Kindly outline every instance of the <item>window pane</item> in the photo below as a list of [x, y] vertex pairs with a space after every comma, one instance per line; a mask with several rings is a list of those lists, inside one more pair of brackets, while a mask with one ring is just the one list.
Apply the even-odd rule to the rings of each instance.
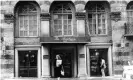
[[20, 16], [19, 21], [20, 19], [19, 23], [20, 21], [19, 26], [22, 27], [23, 27], [23, 16]]
[[88, 14], [88, 18], [92, 18], [92, 14]]
[[56, 20], [54, 20], [54, 24], [58, 24], [58, 21]]
[[67, 25], [64, 25], [64, 30], [68, 31], [67, 30]]
[[62, 20], [58, 20], [58, 24], [62, 25], [60, 24], [62, 24]]
[[103, 34], [106, 34], [106, 29], [103, 29]]
[[58, 15], [58, 19], [62, 19], [62, 15]]
[[59, 25], [58, 29], [62, 30], [62, 25]]
[[100, 18], [99, 20], [98, 18], [98, 24], [101, 24], [102, 23]]
[[105, 24], [102, 24], [103, 29], [106, 29]]
[[93, 22], [91, 23], [96, 24], [96, 19], [93, 19]]
[[71, 25], [71, 20], [68, 20], [68, 25]]
[[102, 19], [102, 23], [105, 23], [105, 19]]
[[53, 17], [55, 19], [53, 20], [58, 19], [58, 15], [54, 15]]
[[71, 35], [72, 33], [70, 29], [68, 32], [68, 35]]
[[20, 36], [23, 36], [23, 31], [20, 31]]
[[101, 19], [101, 14], [98, 14], [98, 19]]
[[67, 35], [67, 30], [68, 32], [67, 25], [64, 25], [63, 29], [64, 27], [64, 35]]
[[59, 31], [58, 35], [62, 35], [62, 31]]
[[68, 16], [67, 15], [63, 15], [63, 19], [68, 19]]
[[57, 31], [58, 27], [59, 26], [55, 25], [54, 26], [55, 31]]
[[102, 15], [102, 19], [103, 19], [107, 18], [105, 16], [107, 15], [103, 14]]
[[67, 20], [62, 21], [65, 23], [63, 24], [68, 24], [67, 21]]
[[65, 29], [64, 34], [65, 35], [67, 35], [67, 31]]
[[68, 30], [71, 30], [71, 25], [68, 25]]
[[91, 33], [92, 35], [92, 29], [93, 31], [92, 27], [92, 24], [89, 24], [90, 35]]
[[89, 24], [92, 24], [92, 19], [89, 19]]
[[98, 34], [102, 34], [102, 30], [100, 29], [98, 29]]
[[68, 16], [68, 19], [72, 19], [72, 15], [70, 13]]
[[26, 31], [24, 31], [24, 36], [28, 36], [28, 32]]
[[92, 14], [92, 18], [95, 19], [96, 19], [96, 14]]

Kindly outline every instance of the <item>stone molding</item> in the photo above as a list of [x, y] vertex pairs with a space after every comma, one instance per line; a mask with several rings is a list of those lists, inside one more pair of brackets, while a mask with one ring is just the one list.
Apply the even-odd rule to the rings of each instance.
[[8, 23], [9, 24], [14, 22], [14, 15], [12, 14], [4, 14], [4, 19], [5, 23]]
[[51, 18], [50, 13], [42, 13], [40, 14], [41, 20], [42, 21], [49, 20]]
[[85, 12], [76, 12], [76, 18], [79, 19], [85, 19], [85, 15], [86, 17]]
[[111, 15], [111, 20], [115, 21], [116, 22], [120, 20], [121, 20], [121, 12], [111, 12], [110, 17]]

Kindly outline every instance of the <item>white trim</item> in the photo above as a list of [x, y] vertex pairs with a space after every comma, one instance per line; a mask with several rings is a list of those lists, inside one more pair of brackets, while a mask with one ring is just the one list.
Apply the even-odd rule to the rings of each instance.
[[15, 51], [15, 77], [19, 77], [18, 72], [19, 74], [18, 67], [18, 59], [19, 61], [18, 56], [18, 51], [31, 50], [37, 50], [38, 51], [37, 56], [38, 54], [37, 61], [37, 77], [40, 78], [41, 76], [41, 66], [40, 68], [41, 64], [40, 53], [41, 53], [40, 50], [40, 48], [16, 48]]
[[86, 53], [87, 57], [86, 60], [87, 58], [87, 65], [86, 63], [87, 67], [87, 74], [89, 78], [91, 73], [90, 72], [90, 63], [89, 59], [90, 61], [90, 56], [88, 47], [86, 48], [87, 50], [87, 55]]
[[112, 58], [113, 55], [112, 54], [112, 48], [111, 45], [108, 49], [108, 66], [109, 72], [109, 76], [112, 76], [113, 72], [112, 73], [113, 68], [112, 70], [113, 67]]

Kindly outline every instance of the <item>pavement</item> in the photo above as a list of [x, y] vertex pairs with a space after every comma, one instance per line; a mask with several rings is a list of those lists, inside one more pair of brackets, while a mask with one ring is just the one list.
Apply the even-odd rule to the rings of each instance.
[[112, 76], [114, 77], [108, 76], [110, 77], [85, 77], [81, 78], [83, 77], [79, 78], [18, 78], [6, 79], [2, 79], [5, 80], [122, 80], [122, 77], [116, 77]]

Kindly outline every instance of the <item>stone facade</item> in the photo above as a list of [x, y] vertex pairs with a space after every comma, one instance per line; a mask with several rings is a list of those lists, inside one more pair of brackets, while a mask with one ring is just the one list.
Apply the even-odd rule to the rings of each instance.
[[[104, 36], [100, 37], [94, 36], [96, 37], [90, 37], [91, 43], [111, 43], [112, 51], [112, 71], [113, 69], [112, 75], [120, 75], [122, 74], [122, 70], [124, 65], [128, 65], [128, 61], [131, 60], [133, 60], [133, 44], [132, 39], [128, 38], [127, 38], [124, 36], [125, 32], [125, 24], [127, 21], [127, 19], [126, 8], [129, 2], [132, 2], [123, 0], [121, 1], [110, 0], [106, 2], [108, 2], [110, 6], [110, 14], [111, 18], [110, 19], [111, 21], [109, 31], [109, 36]], [[1, 20], [0, 27], [0, 38], [1, 36], [0, 44], [0, 48], [1, 72], [1, 78], [13, 78], [15, 75], [15, 46], [21, 45], [41, 45], [40, 40], [40, 38], [19, 38], [15, 37], [15, 31], [14, 27], [15, 23], [15, 7], [19, 0], [12, 1], [6, 0], [2, 1], [0, 6], [1, 10], [0, 16], [1, 14], [0, 22]], [[41, 24], [45, 26], [46, 23], [48, 27], [50, 25], [49, 22], [47, 24], [47, 20], [48, 22], [50, 18], [50, 7], [52, 4], [53, 0], [36, 0], [36, 1], [39, 6], [41, 10], [41, 19], [42, 23]], [[86, 26], [85, 12], [85, 7], [88, 1], [84, 0], [72, 0], [72, 3], [75, 5], [77, 16], [79, 12], [79, 15], [77, 21], [81, 22], [81, 23], [77, 23], [78, 25], [76, 26], [82, 27], [82, 25], [80, 24], [83, 24], [83, 26]], [[86, 70], [86, 67], [83, 67], [81, 66], [85, 64], [80, 64], [78, 65], [82, 68], [80, 69], [79, 70], [81, 75], [88, 74], [81, 70]], [[40, 35], [41, 37], [44, 36], [49, 36], [49, 32], [47, 30], [46, 32], [44, 31], [47, 35]], [[85, 62], [87, 61], [85, 60], [81, 60], [78, 62]], [[41, 26], [41, 30], [42, 29], [50, 30], [47, 28], [42, 28]], [[80, 36], [85, 36], [81, 34]], [[78, 47], [82, 47], [84, 46], [80, 46]]]

